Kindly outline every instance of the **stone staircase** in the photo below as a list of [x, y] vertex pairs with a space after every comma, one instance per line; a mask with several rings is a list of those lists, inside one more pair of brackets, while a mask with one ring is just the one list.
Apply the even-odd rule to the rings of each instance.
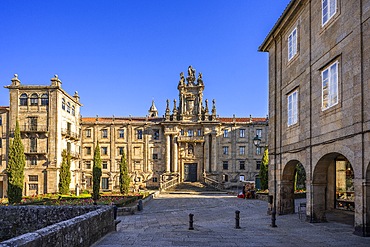
[[220, 192], [220, 191], [204, 183], [198, 182], [182, 182], [172, 187], [165, 192], [170, 193], [187, 193], [189, 194], [194, 193], [198, 194], [205, 193], [215, 193]]

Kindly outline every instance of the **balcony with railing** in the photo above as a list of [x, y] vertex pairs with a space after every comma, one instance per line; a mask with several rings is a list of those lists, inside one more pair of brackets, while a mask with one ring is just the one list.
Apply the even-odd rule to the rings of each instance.
[[177, 141], [180, 142], [204, 142], [204, 137], [202, 136], [178, 136]]
[[31, 148], [29, 149], [25, 149], [25, 152], [23, 152], [27, 155], [43, 155], [47, 153], [46, 149], [36, 148]]
[[64, 129], [61, 130], [62, 136], [66, 136], [64, 137], [69, 138], [74, 140], [78, 140], [80, 136], [79, 133], [77, 133], [69, 129], [62, 128]]
[[37, 125], [25, 124], [20, 126], [20, 131], [23, 132], [47, 132], [47, 125]]

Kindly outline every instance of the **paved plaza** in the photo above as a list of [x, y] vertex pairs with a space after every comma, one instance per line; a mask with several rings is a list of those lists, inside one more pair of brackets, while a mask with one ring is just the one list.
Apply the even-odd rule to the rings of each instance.
[[[144, 206], [144, 210], [133, 215], [117, 217], [121, 222], [117, 227], [117, 231], [109, 234], [93, 245], [94, 247], [117, 246], [233, 246], [342, 246], [370, 246], [370, 238], [360, 237], [352, 234], [354, 228], [349, 225], [335, 222], [311, 224], [299, 219], [297, 214], [278, 216], [276, 223], [278, 227], [274, 228], [270, 227], [271, 218], [267, 213], [267, 202], [258, 200], [247, 200], [239, 199], [235, 196], [224, 194], [160, 194]], [[240, 229], [235, 229], [235, 210], [240, 210]], [[194, 214], [194, 230], [189, 230], [189, 214]]]

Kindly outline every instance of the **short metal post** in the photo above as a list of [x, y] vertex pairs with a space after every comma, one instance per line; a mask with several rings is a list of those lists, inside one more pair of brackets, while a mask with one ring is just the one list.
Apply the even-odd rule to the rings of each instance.
[[240, 211], [236, 210], [238, 211], [235, 211], [235, 227], [236, 229], [240, 229], [241, 228], [240, 225]]
[[272, 208], [271, 221], [271, 227], [277, 227], [276, 222], [276, 211], [275, 207]]
[[194, 215], [193, 214], [189, 214], [189, 230], [194, 230], [193, 223], [193, 217]]

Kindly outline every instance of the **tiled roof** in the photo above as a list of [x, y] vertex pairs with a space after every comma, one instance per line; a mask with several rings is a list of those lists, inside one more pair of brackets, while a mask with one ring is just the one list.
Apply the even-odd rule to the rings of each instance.
[[146, 122], [144, 121], [158, 122], [163, 120], [163, 118], [157, 117], [134, 117], [92, 117], [83, 117], [82, 120], [82, 122], [87, 123], [95, 123], [96, 121], [100, 122], [104, 122], [109, 123], [114, 121], [115, 122], [124, 122], [135, 121], [139, 121]]
[[242, 118], [225, 117], [219, 117], [218, 120], [223, 123], [231, 123], [235, 121], [236, 122], [241, 123], [243, 122], [250, 123], [250, 119], [252, 123], [257, 122], [264, 122], [268, 120], [265, 118], [248, 118], [250, 117]]

